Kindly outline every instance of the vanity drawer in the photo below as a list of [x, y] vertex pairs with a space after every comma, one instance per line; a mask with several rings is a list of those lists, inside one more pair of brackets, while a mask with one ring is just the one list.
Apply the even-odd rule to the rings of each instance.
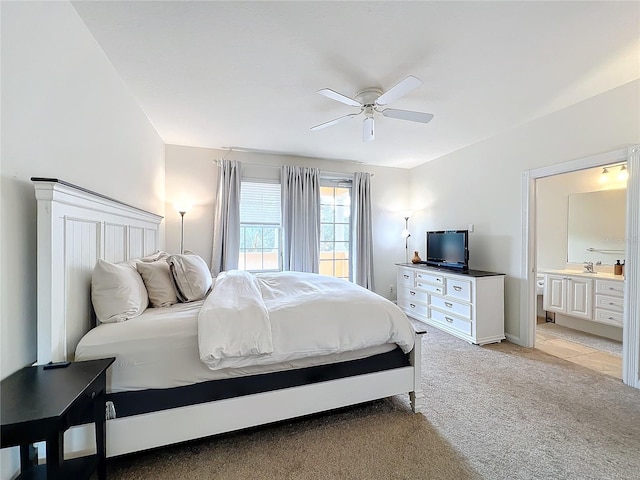
[[471, 281], [460, 280], [449, 278], [446, 281], [446, 296], [457, 298], [469, 302], [471, 301]]
[[595, 310], [594, 321], [620, 327], [624, 326], [623, 325], [623, 314], [619, 312], [615, 312], [596, 308]]
[[407, 298], [398, 298], [398, 306], [406, 313], [411, 316], [424, 319], [428, 318], [427, 310], [428, 311], [427, 306], [413, 301]]
[[421, 272], [416, 272], [416, 281], [424, 283], [429, 283], [439, 285], [444, 285], [444, 277], [440, 275]]
[[416, 281], [416, 287], [424, 290], [431, 293], [434, 293], [442, 295], [444, 294], [444, 286], [440, 285], [436, 285], [420, 282], [422, 281]]
[[413, 302], [419, 302], [425, 304], [427, 303], [427, 293], [419, 290], [415, 288], [404, 288], [398, 292], [405, 297], [408, 301]]
[[431, 306], [441, 309], [445, 311], [453, 313], [466, 318], [471, 318], [471, 307], [470, 305], [435, 296], [431, 296]]
[[414, 274], [411, 270], [403, 269], [399, 269], [397, 276], [397, 284], [398, 288], [403, 286], [414, 287]]
[[472, 323], [468, 320], [462, 319], [452, 315], [449, 315], [440, 311], [432, 310], [431, 315], [431, 319], [437, 322], [447, 326], [467, 335], [472, 335]]
[[596, 285], [596, 293], [599, 294], [599, 293], [608, 295], [621, 296], [621, 298], [624, 294], [624, 281], [606, 280], [602, 280], [596, 279], [595, 283]]
[[624, 303], [624, 299], [620, 297], [615, 297], [607, 295], [596, 294], [595, 299], [595, 307], [597, 308], [616, 311], [622, 313], [624, 308], [623, 303]]

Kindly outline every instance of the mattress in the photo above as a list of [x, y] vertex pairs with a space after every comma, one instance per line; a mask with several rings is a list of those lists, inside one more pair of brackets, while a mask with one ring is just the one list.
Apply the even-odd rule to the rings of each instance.
[[101, 324], [88, 332], [80, 341], [75, 351], [75, 360], [80, 361], [113, 356], [117, 359], [107, 372], [107, 393], [113, 393], [151, 389], [173, 388], [208, 381], [289, 370], [360, 359], [394, 350], [397, 345], [390, 343], [357, 350], [290, 361], [273, 365], [249, 366], [231, 369], [210, 370], [199, 358], [198, 341], [198, 313], [203, 302], [199, 301], [162, 308], [149, 308], [139, 316], [124, 322]]

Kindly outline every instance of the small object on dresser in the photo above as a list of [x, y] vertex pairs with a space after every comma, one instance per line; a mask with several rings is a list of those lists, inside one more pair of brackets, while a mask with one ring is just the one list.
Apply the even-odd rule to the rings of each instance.
[[411, 262], [415, 264], [420, 262], [421, 260], [420, 256], [418, 251], [414, 251], [414, 255]]
[[619, 259], [614, 266], [614, 274], [617, 275], [622, 275], [622, 266]]

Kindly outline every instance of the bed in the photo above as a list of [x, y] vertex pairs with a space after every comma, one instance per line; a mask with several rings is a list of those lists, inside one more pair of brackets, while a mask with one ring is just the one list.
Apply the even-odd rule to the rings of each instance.
[[[233, 288], [234, 282], [257, 282], [265, 296], [272, 322], [282, 287], [275, 282], [291, 276], [308, 290], [319, 280], [289, 273], [272, 276], [250, 276], [242, 272], [227, 272], [217, 278], [209, 296], [199, 301], [182, 303], [163, 308], [148, 308], [141, 315], [125, 322], [96, 325], [90, 294], [91, 274], [99, 259], [116, 264], [158, 252], [161, 217], [57, 179], [33, 178], [38, 206], [38, 363], [116, 356], [117, 360], [108, 373], [108, 398], [115, 406], [115, 417], [107, 421], [107, 453], [110, 457], [310, 414], [400, 394], [409, 394], [412, 409], [418, 413], [424, 405], [420, 384], [421, 332], [414, 331], [406, 316], [395, 332], [385, 332], [386, 324], [366, 323], [375, 310], [366, 311], [375, 294], [349, 284], [355, 295], [364, 295], [362, 302], [347, 302], [335, 308], [359, 308], [366, 316], [347, 312], [354, 320], [353, 329], [342, 333], [340, 343], [353, 342], [346, 350], [323, 349], [300, 358], [259, 351], [255, 354], [258, 361], [246, 362], [218, 354], [220, 345], [203, 342], [198, 332], [206, 328], [221, 332], [227, 317], [219, 313], [220, 302], [233, 297], [223, 288]], [[68, 454], [84, 454], [93, 448], [92, 426], [73, 428], [64, 442]], [[273, 324], [271, 340], [277, 352], [296, 347], [283, 344], [283, 339], [298, 338], [287, 333], [291, 327], [290, 315]], [[305, 327], [319, 342], [324, 330], [319, 329], [318, 315], [331, 319], [337, 315], [318, 312], [318, 304], [308, 304]], [[398, 308], [381, 298], [383, 317], [395, 317]], [[246, 315], [250, 331], [256, 331], [256, 315]], [[379, 330], [384, 340], [361, 342]], [[230, 333], [223, 344], [240, 341], [237, 333]], [[200, 355], [203, 343], [210, 349], [210, 356]], [[233, 302], [227, 305], [229, 311], [239, 310]], [[220, 335], [211, 335], [217, 342]]]

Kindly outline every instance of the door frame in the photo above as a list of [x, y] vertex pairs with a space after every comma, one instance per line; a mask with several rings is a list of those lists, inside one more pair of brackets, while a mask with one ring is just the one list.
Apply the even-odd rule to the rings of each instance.
[[640, 289], [640, 145], [635, 145], [550, 166], [526, 171], [522, 173], [522, 253], [521, 276], [523, 280], [521, 287], [520, 344], [527, 347], [535, 347], [536, 305], [536, 233], [536, 179], [626, 161], [629, 175], [627, 184], [626, 241], [626, 257], [624, 291], [623, 336], [623, 356], [622, 361], [623, 383], [640, 389], [640, 299], [637, 293]]

